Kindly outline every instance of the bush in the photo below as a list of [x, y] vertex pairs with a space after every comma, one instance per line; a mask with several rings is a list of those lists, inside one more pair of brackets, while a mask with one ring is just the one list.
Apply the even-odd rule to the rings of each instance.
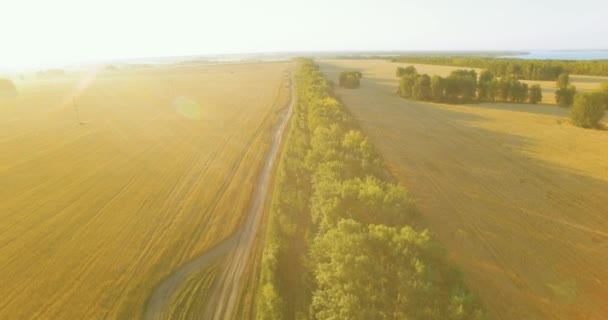
[[571, 111], [571, 119], [574, 125], [585, 128], [597, 128], [601, 119], [604, 115], [604, 98], [602, 94], [598, 92], [577, 94], [574, 100], [574, 104]]
[[357, 71], [344, 71], [339, 74], [339, 85], [342, 87], [350, 88], [351, 89], [358, 88], [360, 85], [360, 78], [362, 78], [362, 76], [361, 72]]
[[575, 94], [576, 96], [576, 87], [572, 85], [568, 85], [567, 87], [558, 89], [555, 93], [555, 95], [556, 103], [561, 107], [569, 107], [573, 105]]
[[0, 79], [0, 98], [7, 98], [14, 97], [17, 95], [17, 91], [16, 87], [12, 81], [8, 79]]
[[537, 104], [537, 103], [542, 101], [542, 90], [540, 86], [541, 85], [535, 84], [530, 87], [528, 98], [529, 103], [533, 104]]

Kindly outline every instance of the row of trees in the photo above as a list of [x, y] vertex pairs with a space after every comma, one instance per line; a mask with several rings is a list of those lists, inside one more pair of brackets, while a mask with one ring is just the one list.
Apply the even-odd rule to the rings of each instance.
[[535, 60], [481, 57], [435, 57], [425, 56], [423, 57], [403, 57], [392, 59], [395, 62], [419, 63], [426, 64], [453, 66], [471, 68], [479, 68], [488, 70], [498, 77], [505, 77], [524, 80], [556, 80], [559, 75], [565, 72], [572, 74], [606, 76], [608, 76], [608, 60], [575, 61], [563, 60]]
[[528, 102], [535, 104], [542, 100], [542, 91], [539, 85], [530, 86], [517, 80], [509, 78], [495, 78], [491, 71], [483, 70], [478, 79], [477, 74], [474, 70], [455, 70], [448, 76], [444, 78], [437, 75], [418, 74], [413, 65], [405, 68], [401, 67], [397, 68], [396, 75], [401, 77], [398, 90], [400, 96], [417, 100], [453, 103], [466, 103], [474, 100], [485, 101], [506, 101], [518, 103]]
[[358, 88], [360, 85], [360, 80], [362, 76], [361, 72], [357, 71], [342, 71], [339, 75], [339, 85], [343, 87], [354, 89], [354, 88]]
[[332, 96], [332, 88], [312, 61], [302, 59], [296, 79], [298, 100], [290, 126], [288, 141], [281, 157], [262, 260], [262, 267], [256, 313], [256, 319], [483, 319], [486, 315], [476, 298], [467, 291], [461, 275], [449, 262], [444, 252], [428, 231], [412, 227], [419, 224], [415, 205], [403, 187], [390, 181], [378, 155], [336, 98]]

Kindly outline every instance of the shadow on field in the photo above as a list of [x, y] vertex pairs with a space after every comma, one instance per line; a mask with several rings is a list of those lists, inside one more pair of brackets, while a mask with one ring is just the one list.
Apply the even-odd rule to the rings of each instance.
[[[380, 76], [365, 77], [371, 70], [361, 69], [364, 75], [360, 89], [352, 90], [336, 88], [337, 92], [372, 142], [383, 155], [390, 170], [415, 196], [430, 227], [447, 249], [454, 261], [463, 268], [470, 286], [488, 306], [491, 318], [498, 319], [538, 318], [547, 319], [580, 318], [605, 318], [608, 314], [608, 305], [604, 301], [608, 293], [608, 254], [608, 197], [604, 194], [608, 188], [606, 161], [601, 161], [601, 156], [572, 154], [563, 159], [564, 166], [559, 166], [534, 156], [540, 152], [551, 152], [556, 149], [567, 151], [573, 144], [596, 143], [599, 151], [608, 147], [608, 140], [594, 132], [570, 127], [555, 130], [549, 125], [537, 126], [538, 116], [563, 116], [565, 109], [548, 106], [487, 104], [455, 106], [404, 100], [395, 95], [397, 80]], [[524, 135], [491, 129], [496, 120], [477, 113], [476, 109], [494, 109], [534, 114], [529, 118], [522, 115], [511, 119], [506, 113], [504, 121], [527, 121], [532, 134]], [[578, 157], [590, 157], [598, 162], [593, 167], [594, 174], [577, 169]], [[330, 79], [335, 78], [340, 67], [323, 62], [322, 69]], [[551, 136], [544, 132], [548, 127]]]
[[497, 103], [487, 103], [483, 103], [475, 104], [466, 104], [467, 107], [474, 107], [479, 108], [499, 110], [517, 112], [534, 113], [532, 114], [549, 115], [563, 117], [569, 117], [570, 109], [566, 108], [562, 108], [554, 105], [547, 105], [540, 104], [536, 105], [530, 104]]
[[596, 76], [587, 76], [572, 75], [570, 78], [572, 82], [585, 83], [591, 83], [595, 84], [597, 83], [608, 82], [608, 77]]

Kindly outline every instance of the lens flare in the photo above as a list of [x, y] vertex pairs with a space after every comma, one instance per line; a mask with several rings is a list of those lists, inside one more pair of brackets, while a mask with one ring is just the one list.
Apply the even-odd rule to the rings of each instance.
[[96, 78], [99, 71], [99, 67], [95, 66], [86, 73], [81, 79], [76, 87], [65, 96], [62, 102], [57, 109], [60, 109], [70, 105], [79, 97], [80, 97], [84, 90], [89, 87]]

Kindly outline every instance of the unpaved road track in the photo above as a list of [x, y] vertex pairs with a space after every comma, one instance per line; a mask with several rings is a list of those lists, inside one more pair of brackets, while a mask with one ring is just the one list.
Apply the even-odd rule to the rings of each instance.
[[221, 242], [215, 247], [183, 266], [163, 281], [155, 290], [146, 305], [144, 320], [163, 319], [163, 312], [180, 286], [192, 275], [196, 272], [207, 267], [219, 257], [228, 254], [226, 263], [222, 266], [215, 283], [208, 294], [209, 302], [206, 308], [207, 312], [202, 319], [230, 319], [235, 309], [234, 303], [238, 295], [242, 277], [247, 263], [252, 253], [254, 242], [263, 214], [265, 201], [267, 197], [274, 167], [285, 130], [293, 111], [295, 103], [295, 87], [291, 80], [290, 89], [291, 93], [287, 112], [278, 125], [273, 128], [271, 147], [267, 155], [258, 181], [258, 185], [251, 199], [246, 221], [239, 231]]
[[240, 291], [240, 287], [242, 283], [242, 278], [248, 262], [253, 252], [255, 239], [263, 215], [265, 203], [269, 190], [274, 166], [278, 157], [279, 151], [286, 127], [292, 114], [295, 104], [295, 88], [292, 80], [290, 87], [291, 94], [287, 113], [280, 124], [276, 129], [272, 137], [271, 148], [268, 154], [258, 182], [258, 186], [255, 191], [251, 202], [247, 220], [245, 225], [238, 239], [236, 244], [221, 271], [215, 284], [211, 289], [205, 315], [202, 319], [232, 319], [235, 308], [235, 303]]

